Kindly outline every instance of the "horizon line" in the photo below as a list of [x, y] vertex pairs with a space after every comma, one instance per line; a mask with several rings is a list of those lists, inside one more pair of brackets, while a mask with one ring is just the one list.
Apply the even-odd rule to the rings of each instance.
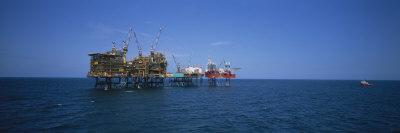
[[[335, 79], [323, 78], [319, 79], [307, 78], [274, 78], [235, 78], [231, 80], [370, 80], [387, 81], [400, 81], [400, 79]], [[89, 79], [91, 77], [71, 77], [65, 76], [67, 77], [53, 76], [12, 76], [14, 77], [6, 76], [0, 76], [0, 78], [87, 78]]]

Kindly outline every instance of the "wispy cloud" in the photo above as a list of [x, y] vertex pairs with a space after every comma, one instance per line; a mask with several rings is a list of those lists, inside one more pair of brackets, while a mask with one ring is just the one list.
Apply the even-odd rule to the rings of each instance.
[[103, 23], [99, 22], [97, 23], [95, 23], [89, 24], [89, 27], [99, 32], [115, 33], [125, 33], [128, 31], [126, 30], [119, 29], [110, 25], [107, 25]]
[[171, 59], [173, 54], [175, 57], [188, 57], [191, 55], [187, 53], [181, 53], [173, 52], [166, 50], [160, 50], [164, 53], [166, 53], [164, 54], [168, 57], [171, 57]]
[[214, 42], [209, 45], [214, 46], [221, 46], [226, 45], [230, 45], [232, 44], [228, 41], [217, 41], [219, 42]]
[[118, 36], [123, 35], [128, 33], [128, 28], [124, 29], [120, 29], [115, 27], [114, 26], [105, 24], [101, 22], [96, 22], [98, 23], [91, 23], [89, 24], [89, 28], [92, 30], [90, 36], [94, 38], [103, 39], [112, 39], [113, 37], [113, 40], [116, 39], [115, 36]]

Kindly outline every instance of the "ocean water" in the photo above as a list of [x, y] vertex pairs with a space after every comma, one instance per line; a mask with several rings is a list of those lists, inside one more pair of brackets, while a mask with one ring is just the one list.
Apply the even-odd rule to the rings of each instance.
[[52, 131], [141, 132], [263, 132], [278, 131], [299, 132], [349, 131], [360, 132], [400, 132], [400, 81], [371, 81], [375, 86], [368, 88], [360, 88], [359, 81], [333, 80], [234, 80], [231, 87], [197, 87], [181, 88], [165, 87], [161, 89], [119, 89], [107, 91], [93, 88], [94, 80], [82, 78], [0, 78], [0, 132], [10, 131], [15, 132], [27, 131], [31, 132]]

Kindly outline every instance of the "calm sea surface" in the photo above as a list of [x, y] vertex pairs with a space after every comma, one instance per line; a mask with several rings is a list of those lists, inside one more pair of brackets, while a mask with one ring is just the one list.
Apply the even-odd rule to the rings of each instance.
[[93, 88], [93, 80], [81, 78], [0, 78], [0, 132], [9, 131], [62, 131], [141, 132], [248, 132], [291, 131], [317, 132], [330, 131], [381, 132], [400, 131], [400, 81], [371, 81], [375, 86], [368, 88], [361, 88], [358, 81], [318, 80], [238, 80], [232, 81], [232, 87], [201, 87], [181, 88], [165, 87], [161, 89], [120, 89], [107, 91]]

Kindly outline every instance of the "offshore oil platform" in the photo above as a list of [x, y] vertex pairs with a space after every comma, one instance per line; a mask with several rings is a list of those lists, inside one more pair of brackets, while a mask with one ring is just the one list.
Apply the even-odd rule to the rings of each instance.
[[[168, 65], [165, 54], [157, 51], [156, 50], [163, 28], [161, 27], [156, 35], [155, 39], [150, 43], [150, 52], [147, 56], [142, 54], [142, 47], [136, 33], [133, 28], [129, 29], [127, 40], [122, 41], [122, 48], [117, 48], [115, 42], [112, 42], [113, 46], [110, 51], [94, 53], [90, 53], [90, 69], [87, 75], [87, 77], [95, 79], [95, 88], [104, 88], [105, 90], [113, 88], [148, 88], [168, 86], [182, 87], [195, 86], [199, 86], [203, 85], [203, 77], [208, 78], [208, 86], [230, 86], [230, 80], [237, 77], [232, 71], [240, 69], [236, 68], [232, 69], [229, 62], [224, 61], [224, 68], [217, 68], [216, 64], [211, 61], [211, 59], [208, 59], [207, 69], [203, 73], [203, 68], [200, 66], [194, 66], [188, 65], [187, 67], [181, 68], [181, 64], [176, 61], [176, 57], [172, 55], [176, 68], [176, 72], [172, 73], [167, 73], [167, 67]], [[132, 36], [137, 46], [138, 55], [130, 60], [127, 60], [126, 55], [128, 51], [129, 43], [131, 42]]]
[[204, 74], [201, 66], [193, 66], [189, 65], [186, 67], [182, 68], [180, 63], [179, 63], [174, 55], [172, 55], [174, 62], [176, 66], [176, 72], [167, 74], [168, 79], [166, 85], [169, 86], [185, 87], [186, 86], [200, 86], [203, 84], [203, 80]]
[[220, 65], [223, 64], [224, 66], [223, 68], [217, 67], [215, 63], [211, 61], [210, 57], [208, 60], [207, 67], [207, 69], [205, 73], [205, 75], [208, 79], [208, 82], [209, 86], [230, 86], [231, 80], [232, 79], [236, 78], [236, 74], [234, 74], [234, 71], [236, 71], [240, 69], [241, 68], [231, 68], [230, 62], [224, 60]]

